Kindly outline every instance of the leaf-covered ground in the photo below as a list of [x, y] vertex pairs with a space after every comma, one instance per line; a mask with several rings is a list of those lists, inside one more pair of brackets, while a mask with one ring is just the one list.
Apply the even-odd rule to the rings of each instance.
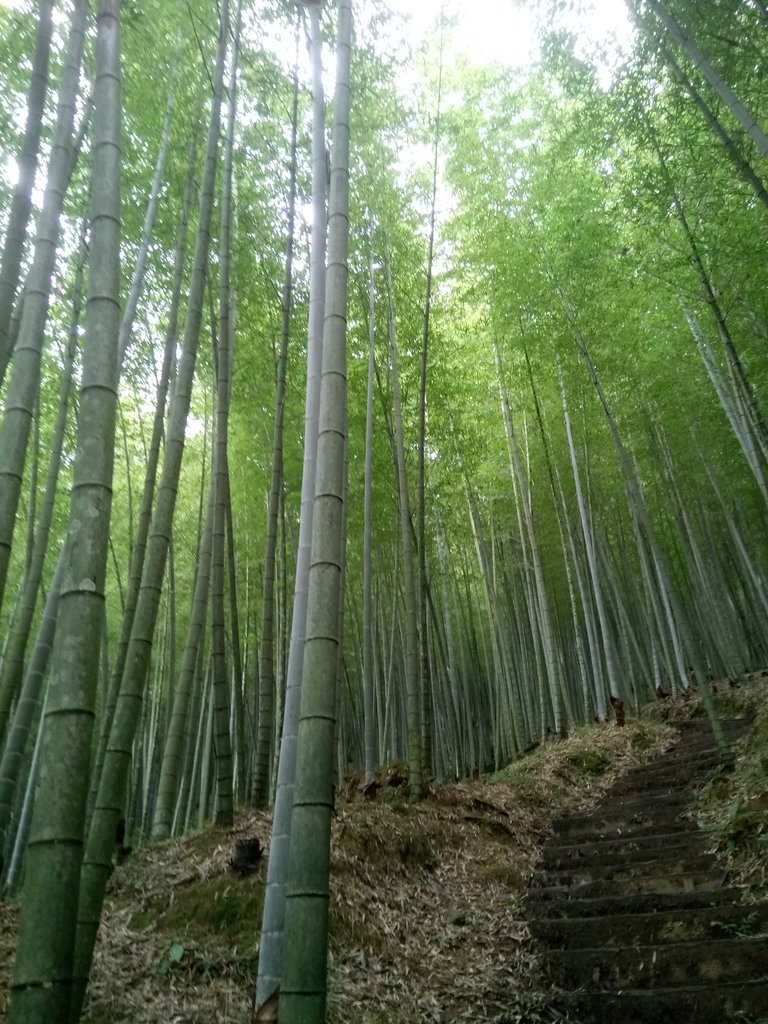
[[[526, 885], [554, 816], [594, 805], [621, 773], [656, 756], [675, 739], [674, 721], [702, 711], [696, 701], [659, 702], [622, 730], [608, 724], [577, 731], [568, 740], [550, 744], [490, 778], [433, 788], [424, 804], [409, 805], [399, 770], [383, 775], [374, 800], [363, 799], [353, 784], [346, 787], [334, 821], [329, 1021], [333, 1024], [406, 1024], [471, 1021], [475, 1024], [530, 1024], [558, 1020], [538, 982], [536, 954], [527, 929], [523, 904]], [[227, 1024], [248, 1019], [266, 865], [255, 876], [240, 878], [229, 865], [236, 839], [255, 836], [268, 845], [269, 816], [241, 813], [233, 830], [210, 829], [194, 836], [138, 851], [115, 871], [99, 939], [86, 1020], [91, 1024]], [[719, 699], [729, 714], [753, 707], [759, 714], [754, 730], [739, 746], [735, 775], [712, 780], [699, 809], [737, 878], [765, 892], [768, 854], [765, 795], [768, 686], [762, 678], [737, 689], [725, 688]], [[16, 908], [0, 903], [0, 1019], [4, 1014], [12, 961]]]

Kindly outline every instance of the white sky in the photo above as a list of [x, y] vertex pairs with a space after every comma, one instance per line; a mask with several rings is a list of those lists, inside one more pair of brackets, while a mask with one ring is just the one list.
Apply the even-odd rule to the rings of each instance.
[[[449, 40], [447, 57], [463, 55], [477, 65], [493, 61], [511, 66], [524, 68], [536, 60], [538, 47], [536, 17], [542, 18], [547, 0], [423, 0], [388, 0], [388, 6], [408, 19], [410, 24], [408, 34], [410, 43], [416, 48], [425, 35], [434, 29], [442, 11], [449, 17], [458, 19], [458, 27]], [[632, 37], [624, 0], [573, 0], [580, 13], [569, 15], [566, 21], [567, 27], [582, 38], [582, 49], [603, 51], [603, 78], [610, 81], [610, 66], [615, 60], [616, 46], [623, 48]], [[27, 5], [25, 0], [0, 0], [0, 5], [17, 9]], [[5, 177], [15, 178], [14, 168], [5, 166]], [[377, 0], [354, 0], [364, 7]], [[292, 45], [286, 59], [292, 59]]]
[[[477, 63], [493, 61], [515, 66], [526, 66], [536, 54], [535, 9], [545, 5], [526, 0], [389, 0], [390, 6], [410, 18], [414, 37], [420, 39], [435, 24], [443, 8], [448, 16], [457, 15], [461, 21], [455, 37], [456, 50]], [[590, 43], [604, 44], [615, 38], [624, 42], [630, 34], [626, 8], [622, 0], [579, 0], [584, 14], [570, 18], [569, 27], [584, 34]], [[17, 9], [23, 6], [23, 0], [0, 0], [0, 5]]]
[[[536, 3], [531, 0], [389, 0], [390, 7], [410, 17], [415, 38], [420, 38], [436, 23], [443, 8], [448, 16], [457, 15], [461, 21], [455, 36], [456, 49], [475, 63], [494, 61], [513, 66], [525, 66], [534, 58], [537, 50], [535, 18], [538, 10], [543, 11], [544, 3]], [[586, 45], [608, 45], [615, 38], [624, 43], [631, 35], [625, 4], [620, 0], [579, 0], [583, 14], [570, 16], [567, 22], [570, 29], [584, 36]]]
[[514, 0], [420, 0], [416, 4], [410, 0], [389, 0], [389, 7], [410, 18], [414, 39], [420, 39], [434, 26], [443, 8], [447, 17], [459, 17], [459, 27], [454, 35], [457, 50], [478, 63], [491, 60], [518, 65], [527, 63], [535, 50], [535, 38], [533, 20], [530, 14]]

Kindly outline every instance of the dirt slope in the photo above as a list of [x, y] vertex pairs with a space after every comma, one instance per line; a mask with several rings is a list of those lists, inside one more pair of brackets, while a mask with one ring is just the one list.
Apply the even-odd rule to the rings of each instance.
[[[698, 712], [696, 702], [660, 702], [622, 730], [608, 724], [578, 731], [564, 742], [552, 743], [495, 776], [461, 784], [434, 787], [423, 805], [410, 806], [400, 770], [384, 775], [374, 801], [361, 798], [353, 783], [341, 793], [333, 833], [329, 1024], [405, 1024], [470, 1021], [474, 1024], [531, 1024], [562, 1019], [548, 1007], [525, 917], [524, 894], [555, 817], [594, 806], [621, 775], [653, 758], [675, 739], [674, 721]], [[86, 1020], [90, 1024], [227, 1024], [248, 1019], [266, 865], [251, 877], [239, 877], [229, 865], [236, 839], [256, 836], [267, 846], [270, 820], [266, 814], [241, 814], [233, 831], [212, 830], [136, 852], [116, 868], [100, 934]], [[710, 793], [709, 815], [715, 818], [723, 850], [731, 839], [734, 871], [747, 871], [753, 884], [764, 870], [766, 846], [752, 818], [749, 855], [728, 834], [734, 809]], [[0, 1019], [4, 1014], [11, 971], [15, 907], [0, 903]], [[768, 707], [764, 683], [727, 693], [728, 708], [756, 702]], [[744, 803], [750, 807], [754, 780], [762, 769], [759, 752], [744, 753]]]

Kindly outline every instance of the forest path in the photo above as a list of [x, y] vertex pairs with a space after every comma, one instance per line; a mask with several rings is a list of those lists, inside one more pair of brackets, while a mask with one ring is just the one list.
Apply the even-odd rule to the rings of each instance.
[[[705, 718], [680, 724], [681, 737], [662, 757], [629, 773], [613, 787], [598, 806], [588, 813], [572, 814], [555, 822], [554, 834], [543, 850], [543, 866], [534, 874], [527, 901], [532, 933], [547, 948], [546, 965], [551, 981], [561, 989], [562, 1006], [586, 1024], [695, 1022], [768, 1021], [768, 904], [742, 903], [743, 889], [730, 887], [726, 872], [709, 847], [708, 836], [690, 815], [695, 793], [721, 767], [712, 732]], [[728, 739], [737, 740], [747, 732], [752, 720], [743, 718], [724, 722]]]

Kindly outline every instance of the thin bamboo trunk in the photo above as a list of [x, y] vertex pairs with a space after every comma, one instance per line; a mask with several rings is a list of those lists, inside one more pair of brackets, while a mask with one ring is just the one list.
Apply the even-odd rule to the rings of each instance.
[[560, 654], [556, 647], [538, 540], [534, 526], [530, 492], [523, 468], [506, 385], [504, 381], [501, 355], [498, 343], [494, 341], [503, 417], [507, 439], [511, 475], [517, 484], [525, 527], [525, 537], [530, 551], [535, 589], [534, 613], [536, 624], [541, 636], [549, 693], [554, 712], [554, 732], [560, 736], [566, 736], [568, 727], [565, 712]]
[[83, 278], [83, 264], [85, 257], [85, 241], [83, 237], [78, 257], [73, 297], [73, 306], [70, 331], [61, 374], [57, 415], [50, 447], [50, 457], [44, 493], [30, 562], [27, 569], [17, 617], [14, 621], [7, 648], [3, 655], [0, 672], [0, 744], [4, 736], [11, 707], [20, 687], [24, 673], [24, 659], [43, 575], [45, 557], [48, 551], [65, 434], [67, 423], [74, 361], [77, 350]]
[[216, 771], [216, 824], [228, 828], [234, 821], [234, 782], [228, 673], [226, 651], [225, 570], [226, 528], [226, 508], [229, 492], [228, 465], [228, 435], [232, 369], [234, 357], [234, 332], [230, 323], [231, 287], [230, 277], [231, 247], [233, 155], [237, 96], [237, 80], [241, 25], [242, 0], [239, 0], [236, 14], [229, 86], [220, 208], [219, 259], [219, 340], [213, 354], [216, 373], [216, 418], [212, 464], [212, 480], [214, 491], [211, 572], [211, 603], [212, 659], [214, 706], [214, 748]]
[[155, 841], [166, 839], [170, 835], [175, 810], [185, 744], [190, 726], [194, 721], [189, 712], [194, 690], [194, 685], [200, 650], [203, 644], [206, 619], [209, 607], [211, 571], [213, 517], [213, 480], [210, 486], [207, 514], [198, 559], [187, 636], [175, 690], [168, 734], [165, 742], [152, 835]]
[[[291, 127], [291, 157], [289, 179], [288, 217], [282, 307], [280, 346], [277, 364], [275, 410], [270, 488], [268, 501], [261, 626], [261, 641], [259, 653], [259, 711], [252, 800], [256, 807], [266, 806], [269, 789], [270, 754], [274, 721], [273, 704], [275, 686], [274, 621], [278, 516], [283, 484], [283, 436], [286, 384], [286, 370], [293, 299], [293, 271], [296, 195], [298, 117], [298, 66], [295, 65], [293, 79], [293, 99]], [[298, 25], [296, 47], [298, 52]]]
[[61, 584], [66, 560], [63, 548], [48, 593], [35, 644], [12, 721], [0, 763], [0, 862], [5, 847], [13, 808], [13, 801], [35, 715], [39, 708], [41, 693], [55, 634]]
[[13, 192], [0, 265], [0, 387], [3, 382], [15, 339], [12, 329], [12, 315], [18, 292], [21, 269], [32, 205], [32, 197], [37, 169], [40, 139], [49, 77], [49, 67], [53, 21], [54, 0], [39, 0], [35, 45], [26, 107], [27, 115], [23, 138], [17, 162], [18, 178]]
[[100, 741], [93, 787], [98, 786], [105, 749], [112, 723], [139, 600], [145, 559], [152, 518], [156, 484], [164, 434], [168, 396], [175, 360], [179, 315], [186, 257], [189, 221], [195, 187], [198, 127], [196, 125], [190, 147], [189, 162], [183, 197], [181, 218], [176, 238], [172, 288], [162, 365], [156, 389], [155, 407], [151, 437], [147, 453], [147, 464], [132, 556], [122, 618], [121, 632], [113, 665], [105, 708], [102, 716]]
[[8, 383], [5, 412], [0, 427], [0, 608], [3, 602], [34, 406], [39, 387], [42, 354], [52, 278], [60, 234], [60, 218], [69, 175], [75, 108], [89, 7], [88, 0], [76, 0], [72, 13], [60, 88], [45, 191], [37, 226], [37, 237], [25, 289], [23, 307], [11, 375]]
[[405, 594], [405, 661], [408, 726], [408, 754], [410, 795], [412, 800], [418, 801], [423, 797], [422, 714], [418, 659], [419, 655], [418, 614], [409, 492], [406, 467], [400, 384], [390, 261], [387, 256], [386, 269], [389, 346], [392, 372], [393, 408], [393, 445], [397, 471], [399, 510]]
[[661, 0], [646, 0], [649, 7], [659, 19], [665, 29], [680, 47], [694, 66], [704, 77], [717, 95], [753, 142], [763, 157], [768, 157], [768, 137], [755, 116], [728, 85], [690, 34]]
[[131, 284], [124, 308], [120, 326], [119, 358], [121, 367], [131, 340], [133, 326], [143, 287], [151, 242], [156, 218], [158, 205], [169, 148], [171, 125], [174, 103], [173, 91], [169, 91], [158, 153], [156, 160], [154, 174], [146, 209], [141, 242], [134, 269]]
[[373, 522], [373, 431], [375, 364], [375, 285], [373, 252], [370, 252], [369, 263], [369, 339], [366, 426], [364, 489], [363, 574], [363, 691], [364, 713], [364, 761], [365, 783], [371, 783], [376, 769], [376, 756], [377, 750], [374, 711], [374, 670], [372, 544]]

